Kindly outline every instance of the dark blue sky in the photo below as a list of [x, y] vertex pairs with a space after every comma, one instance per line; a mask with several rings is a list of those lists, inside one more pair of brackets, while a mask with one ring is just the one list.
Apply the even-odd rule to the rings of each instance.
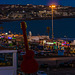
[[52, 3], [58, 4], [58, 5], [71, 6], [75, 7], [75, 0], [0, 0], [0, 4], [20, 4], [24, 5], [28, 4], [41, 5], [50, 5]]

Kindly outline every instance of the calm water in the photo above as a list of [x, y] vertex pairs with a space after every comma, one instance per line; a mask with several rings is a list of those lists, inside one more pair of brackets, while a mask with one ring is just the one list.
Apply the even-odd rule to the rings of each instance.
[[[60, 19], [54, 20], [54, 35], [56, 38], [59, 37], [63, 38], [64, 36], [65, 35], [70, 38], [71, 36], [71, 38], [75, 38], [75, 18], [68, 18], [64, 19]], [[30, 21], [26, 21], [27, 25], [27, 35], [30, 30], [32, 33], [32, 35], [39, 35], [37, 34], [42, 35], [47, 35], [46, 28], [47, 27], [49, 26], [50, 27], [50, 38], [52, 34], [51, 33], [52, 33], [51, 30], [52, 25], [51, 27], [52, 23], [51, 25], [51, 20], [34, 20]], [[20, 22], [22, 21], [15, 21], [11, 22], [5, 22], [2, 24], [0, 24], [0, 26], [3, 26], [4, 28], [4, 32], [8, 32], [10, 30], [13, 32], [11, 33], [16, 33], [14, 32], [18, 33], [22, 33], [22, 31], [20, 27]]]

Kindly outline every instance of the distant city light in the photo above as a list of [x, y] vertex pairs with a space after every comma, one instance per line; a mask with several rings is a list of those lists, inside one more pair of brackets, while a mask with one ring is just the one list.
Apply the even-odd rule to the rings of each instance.
[[55, 5], [50, 5], [49, 7], [53, 8], [57, 7]]
[[49, 42], [45, 43], [48, 44], [53, 44], [55, 43]]
[[12, 39], [12, 37], [8, 37], [8, 39]]
[[24, 10], [23, 13], [25, 12]]
[[61, 45], [61, 43], [58, 44]]
[[4, 36], [1, 36], [1, 38], [4, 38]]
[[56, 44], [56, 42], [52, 42], [55, 44]]
[[11, 33], [11, 31], [8, 32]]
[[4, 33], [7, 35], [9, 33]]
[[17, 38], [13, 38], [11, 39], [15, 39]]
[[45, 43], [46, 43], [46, 40], [42, 41]]

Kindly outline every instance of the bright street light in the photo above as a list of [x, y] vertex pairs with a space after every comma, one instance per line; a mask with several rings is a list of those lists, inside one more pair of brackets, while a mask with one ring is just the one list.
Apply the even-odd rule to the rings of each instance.
[[49, 7], [53, 8], [57, 7], [55, 5], [50, 5]]
[[53, 30], [53, 8], [57, 7], [54, 5], [52, 5], [48, 7], [52, 8], [52, 39], [54, 39], [54, 36], [53, 33], [54, 35]]

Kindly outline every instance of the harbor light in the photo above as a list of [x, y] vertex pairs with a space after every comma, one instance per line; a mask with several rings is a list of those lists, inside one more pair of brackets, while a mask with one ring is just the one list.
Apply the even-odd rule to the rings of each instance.
[[4, 33], [7, 35], [8, 35], [8, 33]]

